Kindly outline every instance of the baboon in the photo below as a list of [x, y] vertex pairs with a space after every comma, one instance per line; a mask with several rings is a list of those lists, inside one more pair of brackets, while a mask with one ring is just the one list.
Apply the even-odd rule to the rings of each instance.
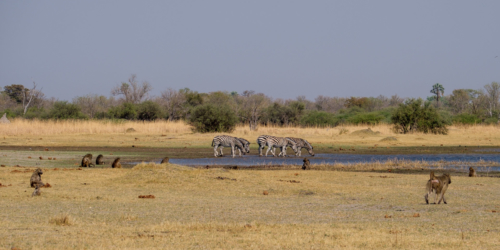
[[162, 159], [161, 164], [166, 163], [170, 162], [169, 161], [169, 157], [166, 157]]
[[469, 170], [469, 177], [476, 177], [476, 172], [474, 168], [470, 167]]
[[35, 189], [33, 193], [32, 192], [32, 197], [35, 196], [40, 196], [41, 194], [40, 188], [42, 185], [38, 183], [36, 184], [35, 185]]
[[82, 158], [81, 167], [89, 167], [93, 166], [95, 167], [94, 163], [93, 165], [91, 160], [92, 159], [92, 155], [91, 154], [89, 158], [88, 156], [90, 155], [88, 154], [86, 155]]
[[447, 203], [444, 196], [449, 184], [451, 184], [451, 179], [449, 174], [445, 173], [443, 175], [439, 176], [435, 176], [433, 171], [432, 170], [430, 174], [430, 178], [426, 184], [426, 188], [427, 192], [424, 197], [427, 204], [429, 204], [428, 196], [433, 193], [434, 190], [436, 194], [434, 201], [434, 204], [436, 204], [436, 200], [440, 194], [439, 202], [438, 200], [437, 204], [440, 204], [442, 200], [446, 205]]
[[120, 158], [116, 158], [113, 162], [112, 164], [112, 168], [120, 168], [122, 167], [120, 162]]
[[101, 154], [97, 156], [96, 161], [96, 165], [104, 165], [105, 163], [103, 160], [103, 155]]
[[41, 178], [41, 174], [42, 176], [43, 172], [41, 168], [37, 168], [33, 173], [30, 179], [30, 186], [36, 188], [36, 185], [39, 184], [42, 186], [46, 185], [42, 182]]
[[308, 158], [304, 158], [303, 161], [304, 162], [302, 168], [303, 170], [307, 170], [305, 169], [310, 168], [310, 162]]

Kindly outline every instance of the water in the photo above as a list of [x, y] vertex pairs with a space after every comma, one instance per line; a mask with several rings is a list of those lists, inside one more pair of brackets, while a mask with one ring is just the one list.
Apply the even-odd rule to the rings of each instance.
[[[291, 165], [302, 165], [302, 161], [305, 156], [309, 159], [311, 164], [328, 164], [341, 163], [346, 164], [370, 162], [378, 161], [383, 162], [396, 159], [400, 160], [433, 162], [438, 161], [445, 161], [449, 162], [454, 161], [469, 162], [488, 161], [499, 162], [498, 166], [494, 166], [489, 169], [491, 171], [500, 171], [500, 154], [441, 154], [437, 155], [425, 154], [399, 155], [367, 155], [345, 154], [316, 154], [313, 158], [305, 154], [301, 157], [262, 157], [251, 155], [233, 158], [229, 156], [208, 158], [188, 159], [170, 159], [170, 163], [192, 166], [218, 165], [245, 166], [270, 165], [280, 165], [284, 164]], [[465, 166], [451, 166], [454, 167], [467, 167]]]

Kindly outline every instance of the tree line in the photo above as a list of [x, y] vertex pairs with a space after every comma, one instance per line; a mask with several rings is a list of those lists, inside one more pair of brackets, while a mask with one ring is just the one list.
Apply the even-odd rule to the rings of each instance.
[[[444, 87], [438, 83], [430, 87], [431, 96], [424, 99], [401, 98], [397, 94], [389, 97], [381, 95], [374, 97], [332, 97], [320, 95], [312, 101], [300, 96], [294, 99], [273, 98], [264, 94], [248, 90], [241, 93], [219, 91], [208, 93], [200, 93], [188, 88], [177, 90], [169, 88], [154, 97], [151, 86], [147, 81], [139, 82], [133, 74], [128, 80], [114, 87], [109, 96], [90, 94], [75, 97], [70, 101], [61, 101], [54, 98], [48, 98], [33, 82], [33, 88], [29, 89], [22, 85], [6, 85], [0, 95], [0, 113], [7, 113], [8, 118], [21, 117], [28, 119], [117, 119], [150, 121], [159, 119], [174, 120], [185, 120], [196, 127], [198, 131], [228, 131], [237, 124], [247, 124], [253, 131], [261, 124], [283, 126], [309, 126], [332, 127], [344, 124], [365, 124], [370, 125], [382, 123], [394, 124], [401, 133], [418, 130], [423, 127], [422, 122], [410, 121], [411, 126], [400, 126], [396, 119], [411, 119], [400, 115], [406, 112], [421, 113], [423, 120], [438, 119], [438, 124], [448, 125], [453, 123], [468, 124], [484, 123], [489, 124], [498, 122], [500, 113], [499, 101], [500, 95], [500, 86], [496, 81], [486, 85], [481, 89], [457, 89], [446, 95]], [[417, 112], [415, 108], [422, 109]]]

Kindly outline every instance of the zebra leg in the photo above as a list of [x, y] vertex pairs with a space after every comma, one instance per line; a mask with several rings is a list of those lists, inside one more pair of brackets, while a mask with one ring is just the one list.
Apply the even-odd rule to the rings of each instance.
[[224, 146], [221, 145], [220, 148], [220, 156], [223, 157], [223, 150]]
[[217, 157], [218, 155], [217, 149], [219, 145], [217, 144], [215, 144], [214, 149], [214, 156]]
[[266, 152], [266, 158], [267, 156], [269, 151], [271, 151], [271, 152], [273, 155], [274, 157], [274, 153], [272, 149], [272, 148], [273, 147], [268, 145], [268, 148]]
[[235, 146], [233, 145], [231, 145], [231, 153], [233, 159], [235, 156]]
[[282, 156], [285, 157], [286, 157], [286, 147], [288, 146], [283, 146], [281, 149]]

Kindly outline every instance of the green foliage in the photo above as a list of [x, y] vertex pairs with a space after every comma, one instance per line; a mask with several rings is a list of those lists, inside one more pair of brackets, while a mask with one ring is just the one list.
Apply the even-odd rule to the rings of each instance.
[[486, 119], [482, 122], [485, 124], [490, 124], [490, 125], [494, 124], [498, 124], [499, 119], [495, 117], [491, 117]]
[[137, 118], [140, 120], [146, 120], [148, 121], [160, 119], [162, 118], [162, 110], [159, 104], [155, 102], [151, 101], [146, 101], [138, 105], [137, 110]]
[[471, 114], [464, 113], [457, 115], [454, 117], [453, 118], [453, 122], [456, 123], [467, 125], [471, 125], [481, 123], [481, 119], [475, 115]]
[[383, 120], [385, 119], [384, 115], [383, 115], [378, 112], [366, 112], [364, 113], [358, 113], [353, 116], [349, 117], [347, 120], [348, 123], [353, 124], [359, 124], [374, 125], [378, 124]]
[[302, 117], [300, 123], [305, 126], [314, 126], [323, 127], [332, 126], [336, 126], [337, 119], [336, 119], [334, 114], [328, 112], [322, 111], [312, 111]]
[[43, 108], [31, 107], [29, 107], [24, 117], [26, 119], [39, 119], [48, 118], [49, 116], [48, 111]]
[[237, 121], [237, 117], [231, 107], [227, 105], [218, 106], [208, 103], [206, 104], [200, 105], [192, 109], [191, 114], [189, 120], [190, 124], [194, 127], [194, 131], [203, 133], [214, 132], [232, 132], [235, 128]]
[[53, 107], [49, 112], [46, 118], [57, 119], [88, 119], [88, 117], [81, 112], [80, 107], [74, 104], [70, 103], [66, 101], [58, 101], [56, 102], [55, 102]]
[[4, 93], [6, 93], [11, 99], [15, 100], [18, 104], [23, 102], [23, 94], [29, 92], [29, 89], [25, 88], [23, 85], [19, 85], [13, 84], [12, 85], [4, 86]]
[[274, 103], [266, 109], [262, 118], [261, 118], [264, 122], [269, 123], [280, 125], [285, 125], [298, 124], [305, 108], [304, 103], [297, 101], [293, 101], [287, 105], [283, 105], [276, 102]]
[[137, 115], [137, 110], [135, 105], [131, 103], [124, 103], [120, 106], [114, 107], [109, 110], [108, 113], [110, 118], [119, 119], [123, 119], [132, 120], [136, 119]]
[[439, 114], [433, 106], [431, 106], [429, 102], [423, 103], [422, 99], [411, 99], [407, 100], [396, 109], [393, 114], [391, 119], [394, 126], [394, 130], [400, 133], [418, 132], [440, 134], [447, 134], [447, 129], [446, 127], [447, 123]]

